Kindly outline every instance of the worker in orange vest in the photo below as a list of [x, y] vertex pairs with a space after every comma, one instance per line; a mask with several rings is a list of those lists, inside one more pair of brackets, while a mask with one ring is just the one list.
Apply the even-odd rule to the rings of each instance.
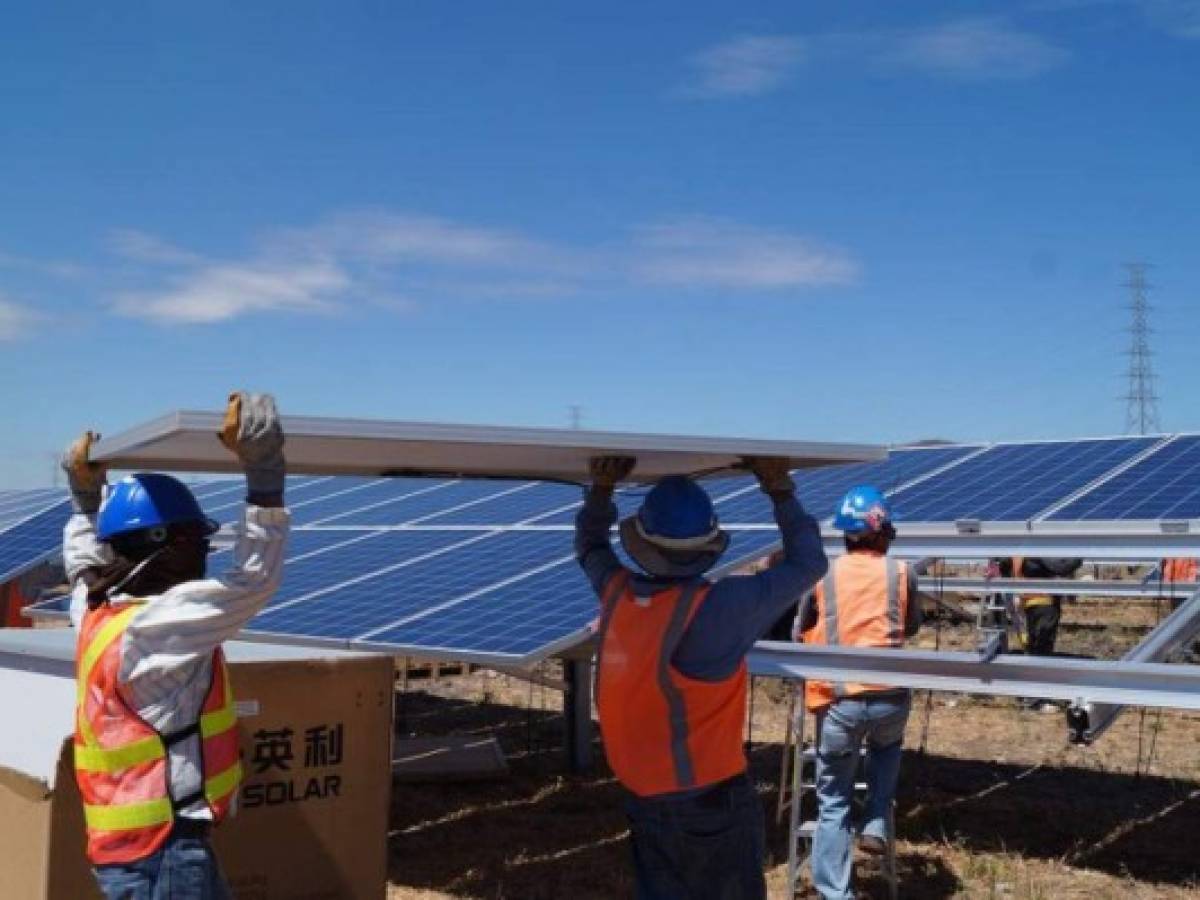
[[1193, 558], [1166, 558], [1161, 561], [1161, 569], [1162, 581], [1167, 583], [1194, 582], [1197, 577], [1197, 560]]
[[648, 492], [638, 512], [620, 523], [621, 542], [641, 571], [626, 569], [610, 546], [609, 533], [618, 513], [612, 500], [614, 486], [632, 471], [634, 459], [604, 456], [591, 461], [592, 483], [576, 522], [576, 556], [601, 600], [596, 688], [600, 725], [609, 764], [625, 789], [638, 900], [760, 900], [766, 896], [763, 868], [765, 833], [761, 803], [747, 775], [743, 741], [748, 682], [745, 654], [782, 612], [814, 585], [827, 569], [818, 525], [797, 502], [786, 460], [747, 459], [763, 491], [770, 496], [783, 541], [783, 558], [760, 573], [709, 581], [702, 576], [722, 556], [730, 538], [720, 529], [711, 499], [697, 483], [683, 476], [664, 477]]
[[167, 475], [132, 474], [105, 491], [106, 469], [88, 458], [97, 435], [88, 432], [69, 448], [64, 460], [75, 511], [64, 532], [64, 563], [73, 587], [71, 616], [78, 633], [74, 768], [84, 807], [88, 854], [99, 886], [107, 898], [230, 898], [209, 841], [210, 831], [234, 808], [241, 776], [234, 696], [221, 646], [260, 610], [279, 582], [289, 519], [283, 504], [284, 474], [283, 433], [270, 396], [238, 394], [232, 396], [219, 439], [240, 458], [247, 479], [247, 506], [229, 570], [218, 578], [205, 578], [209, 538], [216, 529], [186, 485]]
[[[859, 842], [863, 851], [878, 854], [887, 850], [892, 805], [898, 779], [902, 742], [912, 700], [908, 690], [877, 685], [812, 681], [806, 682], [806, 705], [817, 721], [816, 790], [820, 812], [810, 861], [814, 884], [824, 900], [853, 900], [851, 805], [862, 743], [867, 742], [866, 772], [868, 793]], [[887, 498], [875, 488], [865, 484], [850, 490], [838, 508], [832, 524], [843, 533], [846, 553], [834, 561], [828, 574], [801, 606], [797, 619], [797, 635], [804, 643], [877, 648], [901, 648], [905, 637], [916, 634], [921, 621], [916, 572], [886, 554], [896, 534]]]

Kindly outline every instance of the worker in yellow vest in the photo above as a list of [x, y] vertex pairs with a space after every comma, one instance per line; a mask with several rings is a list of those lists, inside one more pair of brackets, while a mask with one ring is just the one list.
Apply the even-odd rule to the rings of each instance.
[[135, 474], [107, 488], [105, 468], [89, 459], [96, 436], [89, 431], [68, 449], [64, 462], [75, 512], [64, 531], [64, 563], [73, 586], [71, 618], [78, 631], [74, 768], [84, 808], [88, 855], [101, 891], [109, 898], [230, 898], [209, 840], [211, 829], [234, 809], [241, 776], [234, 695], [221, 646], [257, 613], [278, 585], [290, 516], [283, 506], [284, 476], [283, 433], [270, 395], [232, 395], [219, 439], [240, 458], [247, 480], [247, 505], [228, 571], [216, 578], [205, 578], [209, 539], [216, 528], [185, 484], [165, 474]]
[[[867, 744], [866, 771], [868, 794], [858, 843], [864, 851], [875, 854], [886, 851], [891, 808], [898, 780], [902, 743], [911, 703], [910, 691], [879, 685], [807, 681], [806, 705], [817, 721], [816, 789], [819, 813], [811, 860], [813, 883], [824, 900], [853, 900], [851, 803], [862, 744]], [[834, 561], [827, 575], [802, 604], [797, 619], [797, 635], [804, 643], [875, 648], [901, 648], [905, 637], [916, 634], [921, 620], [916, 575], [907, 565], [888, 556], [888, 549], [896, 534], [887, 498], [876, 488], [865, 484], [848, 491], [832, 522], [843, 534], [846, 553]]]
[[[1022, 625], [1018, 631], [1025, 651], [1031, 655], [1054, 655], [1060, 621], [1063, 600], [1068, 598], [1064, 594], [1035, 593], [1025, 593], [1016, 597]], [[1005, 577], [1037, 579], [1072, 579], [1083, 563], [1082, 559], [1013, 557], [999, 562], [999, 574]]]

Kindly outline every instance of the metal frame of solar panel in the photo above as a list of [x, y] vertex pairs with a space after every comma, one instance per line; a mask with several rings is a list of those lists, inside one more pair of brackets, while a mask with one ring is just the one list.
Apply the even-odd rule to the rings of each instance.
[[[581, 492], [566, 484], [519, 481], [309, 476], [289, 478], [288, 499], [294, 525], [281, 589], [245, 632], [249, 639], [375, 649], [412, 656], [523, 665], [560, 653], [586, 639], [595, 610], [594, 596], [572, 560], [571, 531]], [[890, 491], [902, 525], [898, 549], [906, 555], [968, 556], [1012, 553], [1036, 540], [1041, 555], [1073, 555], [1087, 542], [1098, 555], [1138, 556], [1138, 547], [1164, 556], [1159, 520], [1064, 520], [1073, 507], [1101, 514], [1156, 478], [1185, 479], [1200, 466], [1200, 435], [896, 448], [887, 460], [795, 472], [799, 495], [809, 509], [825, 520], [849, 485], [868, 481]], [[707, 484], [732, 545], [720, 573], [738, 569], [779, 546], [770, 505], [749, 477], [708, 480]], [[227, 553], [242, 506], [242, 480], [225, 477], [193, 487], [207, 512], [224, 524], [219, 551]], [[1180, 500], [1135, 507], [1151, 513], [1180, 511], [1200, 517], [1199, 487]], [[620, 490], [616, 500], [622, 516], [634, 511], [645, 488]], [[840, 550], [840, 536], [825, 529], [830, 551]], [[978, 533], [962, 533], [962, 520], [974, 518]], [[1168, 537], [1195, 545], [1189, 531]]]

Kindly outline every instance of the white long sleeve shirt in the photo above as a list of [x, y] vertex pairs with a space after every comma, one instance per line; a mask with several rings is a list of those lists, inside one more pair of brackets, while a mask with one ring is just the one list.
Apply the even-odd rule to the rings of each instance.
[[[284, 508], [265, 508], [247, 505], [232, 556], [232, 565], [223, 575], [182, 583], [157, 596], [136, 598], [121, 594], [109, 595], [113, 605], [135, 602], [143, 605], [124, 633], [119, 678], [127, 700], [139, 715], [162, 735], [196, 724], [211, 682], [211, 659], [214, 650], [251, 620], [275, 592], [281, 577], [291, 514]], [[73, 586], [70, 621], [78, 630], [87, 608], [87, 587], [78, 577], [84, 569], [112, 562], [112, 550], [96, 537], [94, 516], [73, 515], [64, 531], [64, 565]], [[199, 736], [192, 736], [167, 748], [172, 797], [187, 797], [203, 788]], [[207, 804], [200, 800], [180, 812], [192, 818], [209, 818]]]

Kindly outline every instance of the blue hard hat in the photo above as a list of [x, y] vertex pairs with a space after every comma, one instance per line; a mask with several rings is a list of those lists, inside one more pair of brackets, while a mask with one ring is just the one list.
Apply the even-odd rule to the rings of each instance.
[[863, 534], [881, 531], [892, 519], [891, 508], [884, 494], [872, 485], [860, 485], [851, 489], [845, 496], [835, 514], [832, 525], [847, 534]]
[[662, 479], [648, 492], [638, 512], [621, 523], [621, 537], [626, 550], [645, 569], [653, 575], [676, 577], [687, 577], [699, 574], [712, 565], [728, 545], [729, 536], [720, 529], [711, 499], [703, 488], [685, 476], [669, 476]]
[[97, 537], [105, 542], [121, 535], [152, 528], [188, 523], [202, 524], [210, 534], [218, 529], [218, 524], [206, 516], [191, 491], [181, 481], [169, 475], [140, 473], [125, 477], [111, 488], [99, 512], [97, 524]]

